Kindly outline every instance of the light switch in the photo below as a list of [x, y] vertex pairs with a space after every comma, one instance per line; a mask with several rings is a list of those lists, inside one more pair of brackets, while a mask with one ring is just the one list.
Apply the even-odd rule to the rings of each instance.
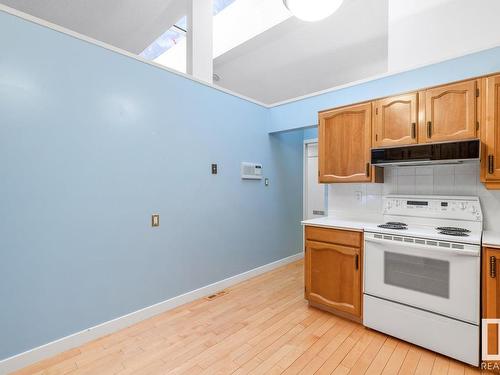
[[211, 164], [211, 172], [214, 176], [215, 175], [218, 173], [218, 168], [217, 164], [213, 163], [215, 164]]
[[264, 181], [265, 186], [269, 186], [269, 178], [265, 178]]
[[160, 218], [160, 215], [158, 214], [153, 214], [152, 217], [151, 223], [152, 227], [159, 227], [160, 221], [159, 223]]
[[356, 201], [361, 202], [363, 197], [363, 195], [362, 191], [355, 191], [355, 197]]

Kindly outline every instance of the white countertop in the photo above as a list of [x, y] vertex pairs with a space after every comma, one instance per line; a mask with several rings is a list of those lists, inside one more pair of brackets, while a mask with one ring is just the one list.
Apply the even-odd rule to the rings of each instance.
[[360, 231], [363, 231], [365, 227], [373, 226], [382, 221], [380, 220], [371, 218], [369, 219], [359, 219], [347, 217], [328, 216], [326, 217], [317, 218], [313, 219], [305, 220], [301, 222], [303, 225], [307, 225], [323, 227], [345, 229]]
[[500, 232], [497, 232], [487, 230], [483, 232], [482, 245], [485, 246], [497, 247], [500, 248]]

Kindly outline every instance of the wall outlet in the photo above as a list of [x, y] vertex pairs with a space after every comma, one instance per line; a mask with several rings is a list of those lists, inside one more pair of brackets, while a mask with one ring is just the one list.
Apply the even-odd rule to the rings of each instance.
[[356, 201], [361, 202], [363, 197], [363, 195], [362, 191], [355, 191], [355, 197]]
[[152, 227], [159, 227], [160, 223], [160, 215], [158, 214], [153, 214], [151, 219], [151, 223]]

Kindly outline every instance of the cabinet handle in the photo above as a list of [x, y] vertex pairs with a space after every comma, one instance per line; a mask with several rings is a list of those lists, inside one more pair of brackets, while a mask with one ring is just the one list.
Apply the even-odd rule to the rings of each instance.
[[433, 122], [429, 121], [427, 123], [427, 134], [428, 138], [431, 138], [432, 136], [432, 123]]
[[355, 269], [358, 270], [359, 270], [359, 256], [357, 253], [355, 256]]
[[366, 177], [370, 177], [370, 163], [366, 163]]
[[488, 158], [488, 172], [489, 174], [493, 174], [494, 172], [494, 155], [489, 155]]
[[494, 256], [490, 256], [490, 271], [489, 273], [491, 278], [496, 278], [496, 257]]
[[414, 121], [411, 125], [411, 135], [412, 139], [416, 139], [416, 124]]

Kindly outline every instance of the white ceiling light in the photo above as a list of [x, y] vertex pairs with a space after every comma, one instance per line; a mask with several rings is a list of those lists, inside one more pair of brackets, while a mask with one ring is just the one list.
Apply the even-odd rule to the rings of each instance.
[[302, 20], [311, 22], [314, 21], [318, 21], [327, 17], [333, 14], [340, 6], [343, 2], [343, 0], [283, 0], [284, 5], [298, 18]]

